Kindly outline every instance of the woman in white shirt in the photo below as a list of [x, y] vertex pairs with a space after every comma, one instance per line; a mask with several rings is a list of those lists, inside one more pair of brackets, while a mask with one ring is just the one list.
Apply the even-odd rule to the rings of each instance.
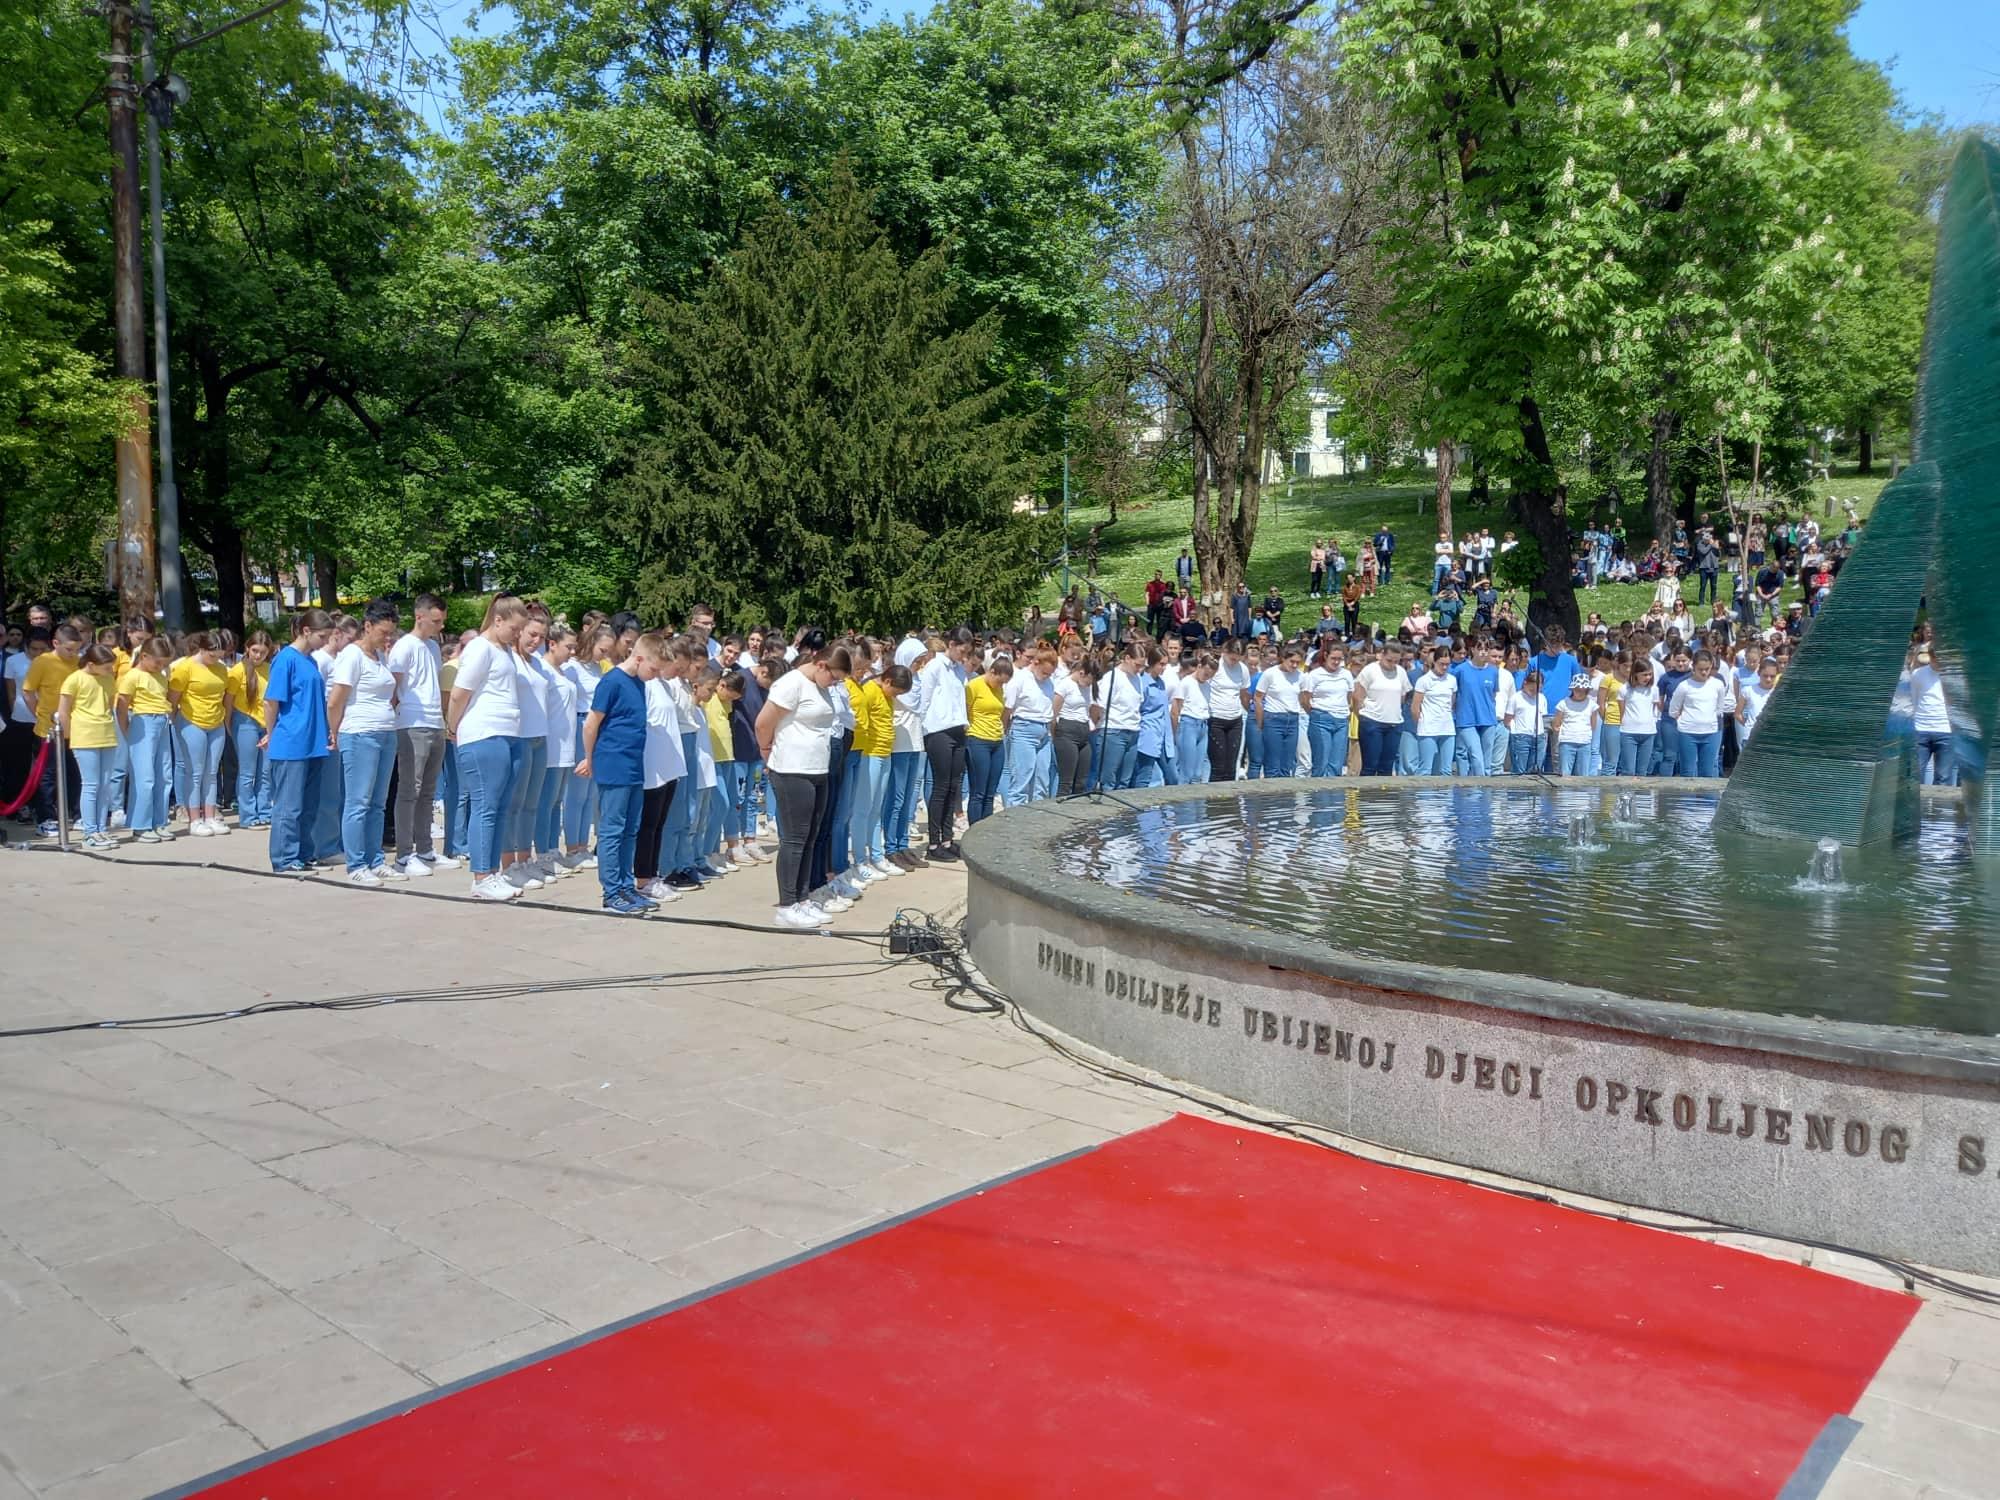
[[545, 881], [574, 872], [575, 866], [563, 861], [562, 820], [566, 784], [579, 779], [572, 774], [576, 759], [578, 686], [565, 670], [571, 665], [576, 642], [575, 632], [564, 624], [550, 625], [544, 656], [537, 664], [542, 676], [547, 713], [544, 774], [535, 814], [536, 869]]
[[1140, 679], [1147, 667], [1146, 648], [1129, 642], [1114, 669], [1106, 673], [1098, 686], [1098, 703], [1103, 727], [1104, 767], [1098, 783], [1108, 791], [1132, 787], [1137, 772], [1138, 744], [1145, 687]]
[[1589, 775], [1590, 755], [1597, 736], [1600, 708], [1587, 674], [1580, 672], [1572, 676], [1569, 695], [1557, 704], [1552, 719], [1559, 751], [1558, 774], [1566, 778]]
[[1006, 762], [1007, 772], [1006, 806], [1014, 807], [1048, 796], [1054, 768], [1052, 733], [1054, 710], [1053, 674], [1057, 663], [1056, 652], [1044, 646], [1024, 655], [1022, 669], [1009, 676], [1003, 697], [1008, 714]]
[[1426, 776], [1450, 775], [1456, 738], [1454, 707], [1458, 684], [1450, 671], [1450, 650], [1440, 648], [1432, 654], [1428, 671], [1414, 684], [1412, 706], [1415, 715], [1418, 752], [1415, 774]]
[[1256, 697], [1257, 721], [1263, 744], [1263, 774], [1266, 779], [1292, 777], [1296, 770], [1303, 681], [1303, 654], [1298, 648], [1286, 648], [1277, 666], [1268, 668], [1260, 675]]
[[1350, 706], [1355, 680], [1346, 668], [1343, 649], [1329, 646], [1318, 652], [1302, 686], [1301, 702], [1307, 713], [1307, 734], [1310, 751], [1310, 776], [1317, 777], [1344, 776], [1348, 752]]
[[520, 891], [539, 889], [555, 877], [544, 878], [533, 858], [536, 809], [545, 778], [547, 753], [548, 678], [538, 659], [550, 620], [546, 607], [533, 603], [516, 641], [518, 770], [510, 794], [506, 831], [503, 835], [502, 878]]
[[520, 767], [518, 667], [513, 647], [527, 618], [527, 607], [517, 596], [501, 594], [490, 603], [482, 633], [461, 651], [446, 718], [461, 781], [468, 793], [468, 842], [474, 897], [487, 900], [508, 900], [519, 894], [519, 889], [499, 876], [504, 819]]
[[1209, 739], [1208, 744], [1210, 779], [1216, 783], [1235, 780], [1242, 751], [1252, 674], [1243, 656], [1240, 641], [1232, 639], [1223, 645], [1220, 660], [1209, 683]]
[[1053, 794], [1059, 797], [1079, 795], [1088, 789], [1091, 766], [1090, 731], [1090, 702], [1094, 679], [1089, 673], [1085, 649], [1081, 640], [1073, 637], [1065, 641], [1060, 650], [1061, 662], [1051, 677], [1053, 708], [1052, 738], [1055, 767]]
[[1526, 774], [1535, 769], [1545, 744], [1548, 719], [1547, 704], [1542, 692], [1543, 678], [1539, 671], [1527, 670], [1518, 687], [1510, 694], [1506, 720], [1509, 731], [1509, 769], [1514, 774]]
[[[600, 625], [575, 639], [575, 654], [560, 669], [571, 684], [577, 708], [574, 731], [574, 744], [581, 749], [581, 723], [588, 715], [611, 652], [616, 648], [617, 634], [607, 625]], [[573, 776], [566, 779], [561, 811], [563, 852], [560, 863], [572, 870], [595, 868], [596, 861], [589, 848], [591, 830], [595, 820], [595, 784], [593, 778]]]
[[1779, 669], [1775, 659], [1766, 659], [1761, 664], [1755, 680], [1738, 684], [1736, 715], [1743, 741], [1747, 744], [1778, 681]]
[[408, 879], [400, 869], [387, 862], [382, 845], [387, 791], [396, 755], [395, 682], [386, 660], [398, 630], [398, 610], [392, 601], [377, 598], [366, 607], [361, 634], [335, 657], [327, 710], [331, 741], [341, 759], [344, 787], [340, 829], [348, 882], [373, 888], [387, 879]]
[[1646, 655], [1635, 655], [1629, 667], [1629, 680], [1620, 692], [1621, 712], [1619, 751], [1616, 773], [1622, 775], [1649, 775], [1658, 728], [1660, 697], [1654, 665]]
[[1367, 663], [1355, 677], [1355, 691], [1360, 695], [1359, 722], [1362, 761], [1361, 774], [1365, 776], [1390, 775], [1404, 718], [1403, 704], [1411, 686], [1406, 674], [1389, 653], [1392, 648], [1384, 647], [1381, 659]]
[[1178, 761], [1186, 778], [1194, 783], [1207, 782], [1210, 776], [1208, 750], [1210, 721], [1209, 688], [1216, 671], [1216, 660], [1210, 652], [1199, 651], [1191, 659], [1183, 658], [1183, 674], [1170, 692], [1169, 708]]
[[1693, 675], [1675, 689], [1669, 712], [1677, 728], [1679, 776], [1714, 778], [1720, 774], [1719, 763], [1722, 721], [1730, 707], [1730, 689], [1717, 673], [1714, 655], [1704, 649], [1693, 657]]
[[834, 675], [821, 650], [823, 636], [813, 648], [801, 649], [793, 667], [773, 684], [756, 724], [756, 733], [777, 807], [780, 841], [775, 863], [777, 890], [776, 926], [802, 930], [826, 925], [831, 915], [809, 901], [810, 855], [829, 812], [829, 766], [837, 712], [828, 691]]

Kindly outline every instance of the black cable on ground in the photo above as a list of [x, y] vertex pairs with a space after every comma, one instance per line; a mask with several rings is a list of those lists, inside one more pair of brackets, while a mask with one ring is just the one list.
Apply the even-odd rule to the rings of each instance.
[[[347, 889], [467, 905], [473, 898], [444, 891], [419, 888], [417, 883], [362, 888], [341, 880], [321, 877], [317, 870], [281, 872], [214, 861], [167, 858], [124, 859], [101, 852], [77, 848], [65, 851], [54, 845], [30, 845], [17, 852], [40, 854], [63, 854], [128, 870], [153, 868], [209, 871], [252, 878], [293, 883], [311, 883], [327, 889]], [[846, 931], [789, 929], [731, 919], [670, 916], [657, 911], [637, 918], [595, 907], [563, 906], [527, 899], [506, 903], [510, 909], [560, 913], [569, 916], [711, 928], [790, 937], [824, 937], [875, 944], [887, 936], [886, 931]]]
[[941, 928], [925, 912], [899, 911], [891, 928], [907, 926], [907, 951], [936, 971], [927, 986], [939, 992], [951, 1008], [976, 1014], [1005, 1015], [1016, 1028], [1037, 1039], [1061, 1057], [1103, 1078], [1159, 1093], [1240, 1122], [1297, 1139], [1348, 1158], [1436, 1180], [1472, 1186], [1519, 1199], [1561, 1207], [1602, 1219], [1682, 1235], [1733, 1234], [1853, 1257], [1895, 1275], [1911, 1293], [1919, 1285], [1986, 1306], [2000, 1307], [2000, 1295], [1887, 1255], [1824, 1241], [1714, 1221], [1687, 1224], [1656, 1220], [1570, 1202], [1540, 1190], [1489, 1181], [1446, 1168], [1385, 1161], [1342, 1143], [1350, 1140], [1380, 1151], [1401, 1153], [1386, 1144], [1310, 1122], [1248, 1112], [1161, 1080], [1146, 1078], [1082, 1054], [1034, 1024], [1010, 998], [987, 984], [972, 965], [961, 932]]

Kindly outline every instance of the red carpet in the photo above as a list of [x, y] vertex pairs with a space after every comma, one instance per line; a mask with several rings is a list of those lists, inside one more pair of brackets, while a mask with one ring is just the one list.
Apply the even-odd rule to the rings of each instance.
[[1468, 1497], [1773, 1497], [1830, 1416], [1848, 1411], [1914, 1312], [1916, 1301], [1778, 1261], [1354, 1161], [1299, 1143], [1182, 1116], [747, 1284], [267, 1464], [205, 1492], [214, 1497], [607, 1496], [965, 1497], [1138, 1496], [1464, 1500]]

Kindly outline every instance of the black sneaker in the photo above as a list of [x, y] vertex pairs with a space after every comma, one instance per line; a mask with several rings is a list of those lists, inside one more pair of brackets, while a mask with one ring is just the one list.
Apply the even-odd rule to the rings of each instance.
[[680, 890], [700, 890], [704, 883], [699, 877], [687, 870], [673, 872], [664, 877], [666, 883], [670, 888]]
[[928, 860], [932, 862], [954, 862], [960, 859], [960, 852], [955, 844], [944, 844], [933, 846], [928, 852]]

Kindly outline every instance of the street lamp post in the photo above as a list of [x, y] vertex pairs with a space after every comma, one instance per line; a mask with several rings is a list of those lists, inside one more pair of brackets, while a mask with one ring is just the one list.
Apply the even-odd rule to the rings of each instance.
[[139, 16], [145, 36], [141, 55], [147, 116], [148, 196], [153, 312], [154, 370], [158, 457], [157, 486], [157, 549], [162, 613], [169, 628], [185, 625], [177, 487], [174, 469], [168, 327], [168, 303], [164, 256], [160, 128], [171, 121], [173, 107], [186, 103], [190, 93], [185, 81], [170, 73], [156, 81], [151, 0], [140, 0]]
[[149, 421], [141, 383], [145, 377], [144, 309], [140, 275], [137, 125], [139, 90], [133, 78], [134, 9], [129, 0], [107, 0], [109, 39], [107, 93], [112, 170], [114, 372], [121, 381], [131, 382], [130, 408], [114, 442], [120, 533], [113, 564], [122, 618], [152, 618], [156, 600]]

